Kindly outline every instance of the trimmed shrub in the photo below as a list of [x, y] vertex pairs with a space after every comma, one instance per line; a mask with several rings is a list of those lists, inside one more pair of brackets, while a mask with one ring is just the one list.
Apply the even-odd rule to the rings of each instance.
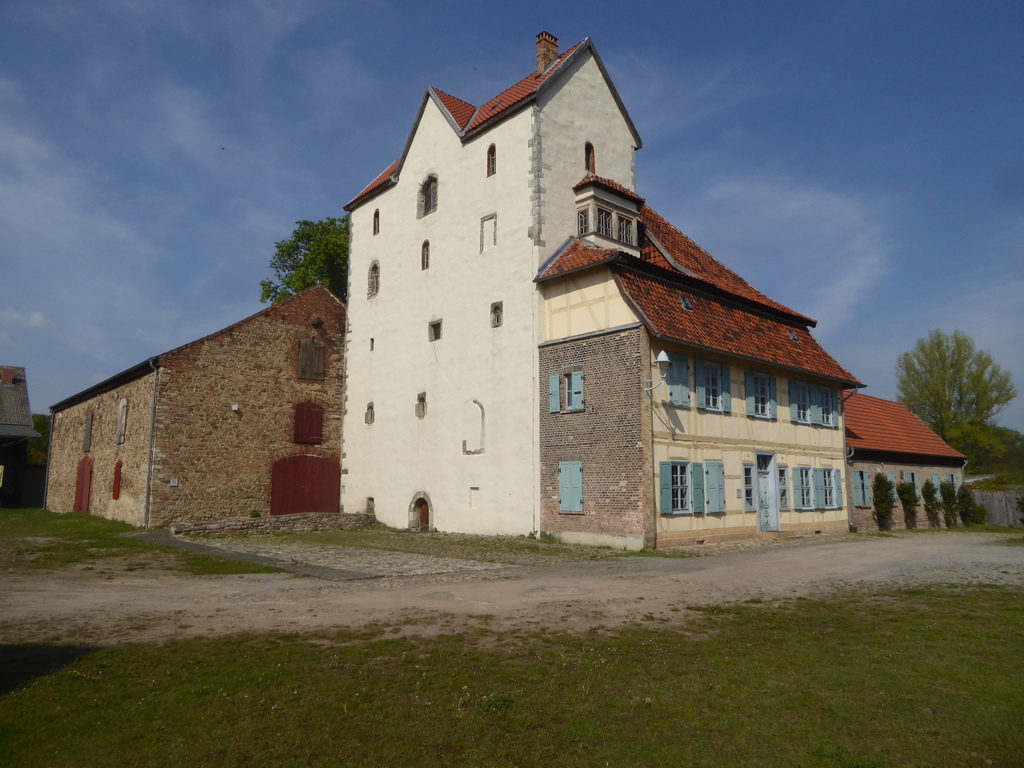
[[940, 490], [942, 505], [942, 510], [944, 522], [947, 528], [956, 527], [958, 518], [957, 511], [957, 494], [954, 486], [951, 482], [945, 481], [940, 483]]
[[940, 528], [941, 524], [940, 522], [941, 500], [938, 494], [938, 489], [931, 479], [925, 481], [922, 487], [922, 495], [925, 512], [930, 528]]
[[957, 512], [963, 525], [979, 525], [985, 523], [986, 511], [984, 506], [975, 503], [973, 493], [967, 485], [963, 485], [957, 490], [956, 497], [956, 502]]
[[917, 528], [917, 508], [919, 500], [914, 483], [904, 481], [897, 484], [896, 489], [896, 493], [898, 497], [904, 513], [905, 526], [908, 530]]
[[894, 492], [894, 485], [885, 474], [880, 472], [875, 475], [872, 483], [873, 515], [879, 530], [887, 531], [892, 529], [892, 514], [895, 503]]

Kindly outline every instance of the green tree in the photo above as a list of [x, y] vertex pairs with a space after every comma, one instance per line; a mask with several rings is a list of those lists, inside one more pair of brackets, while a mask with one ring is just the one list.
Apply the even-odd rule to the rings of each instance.
[[47, 414], [32, 414], [33, 428], [41, 436], [37, 438], [28, 439], [28, 451], [27, 464], [40, 466], [46, 464], [49, 450], [51, 426], [51, 416]]
[[958, 517], [957, 512], [957, 494], [955, 486], [951, 482], [943, 481], [939, 487], [942, 505], [943, 520], [947, 528], [951, 528], [956, 526]]
[[922, 487], [922, 498], [927, 519], [931, 528], [941, 528], [940, 517], [939, 517], [942, 505], [938, 488], [933, 481], [930, 479], [925, 481]]
[[973, 339], [959, 330], [949, 334], [934, 329], [924, 338], [918, 340], [913, 349], [900, 355], [896, 363], [897, 398], [952, 447], [967, 455], [974, 468], [980, 468], [998, 456], [1002, 445], [992, 419], [1017, 395], [1010, 373], [996, 364], [988, 352], [976, 349]]
[[880, 472], [875, 475], [872, 484], [873, 514], [879, 530], [887, 531], [892, 529], [892, 516], [895, 503], [895, 489], [894, 484], [884, 473]]
[[275, 244], [276, 251], [269, 264], [275, 275], [274, 279], [261, 280], [261, 302], [277, 303], [319, 282], [341, 298], [345, 300], [348, 262], [350, 218], [346, 215], [340, 219], [328, 218], [318, 221], [298, 221], [291, 237]]
[[901, 482], [896, 485], [896, 493], [903, 509], [904, 514], [905, 526], [908, 530], [917, 528], [917, 508], [919, 501], [915, 485], [911, 482]]

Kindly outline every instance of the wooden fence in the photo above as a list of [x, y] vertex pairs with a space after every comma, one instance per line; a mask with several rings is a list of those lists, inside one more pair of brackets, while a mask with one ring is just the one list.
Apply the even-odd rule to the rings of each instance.
[[975, 491], [974, 496], [975, 502], [985, 507], [987, 511], [986, 518], [986, 523], [1010, 527], [1024, 527], [1021, 518], [1024, 513], [1017, 510], [1017, 498], [1024, 494], [1009, 492], [991, 492]]

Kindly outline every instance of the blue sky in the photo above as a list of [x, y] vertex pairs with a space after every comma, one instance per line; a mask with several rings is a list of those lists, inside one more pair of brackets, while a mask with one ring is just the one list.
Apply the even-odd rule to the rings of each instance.
[[[345, 2], [341, 0], [3, 0], [0, 11], [0, 363], [26, 366], [35, 412], [145, 359], [259, 311], [259, 280], [268, 276], [274, 241], [288, 238], [297, 220], [341, 216], [342, 206], [399, 154], [427, 83], [479, 104], [533, 70], [535, 33], [550, 30], [565, 47], [591, 36], [645, 143], [637, 157], [639, 194], [691, 237], [772, 297], [819, 320], [816, 336], [877, 397], [895, 396], [895, 358], [931, 329], [966, 331], [1024, 386], [1024, 6], [1018, 2], [865, 2], [479, 3]], [[999, 422], [1024, 431], [1024, 394], [1003, 413]]]

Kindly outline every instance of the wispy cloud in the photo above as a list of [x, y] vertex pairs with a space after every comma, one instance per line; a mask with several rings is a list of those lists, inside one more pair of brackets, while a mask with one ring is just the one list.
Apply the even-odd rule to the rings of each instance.
[[871, 286], [889, 270], [890, 249], [878, 211], [852, 195], [811, 187], [780, 179], [758, 178], [721, 180], [711, 184], [697, 200], [704, 227], [726, 233], [718, 240], [727, 244], [729, 254], [719, 254], [727, 263], [775, 298], [796, 303], [795, 308], [818, 319], [818, 335], [828, 336], [850, 320]]

